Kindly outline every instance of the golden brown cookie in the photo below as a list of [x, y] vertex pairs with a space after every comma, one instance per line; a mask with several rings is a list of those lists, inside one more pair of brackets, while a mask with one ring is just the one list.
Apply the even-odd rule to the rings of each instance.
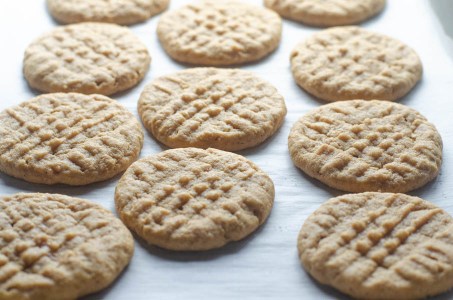
[[172, 148], [187, 147], [214, 148], [231, 151], [235, 151], [255, 146], [261, 143], [273, 134], [281, 125], [286, 114], [286, 107], [283, 98], [273, 86], [259, 78], [250, 72], [237, 69], [196, 68], [182, 71], [155, 79], [146, 87], [141, 96], [138, 105], [139, 113], [145, 126], [159, 141]]
[[297, 83], [307, 92], [323, 100], [330, 101], [361, 99], [395, 100], [404, 96], [413, 88], [420, 79], [422, 74], [422, 65], [417, 53], [401, 42], [389, 37], [357, 27], [336, 27], [318, 32], [294, 48], [291, 55], [291, 66], [293, 75]]
[[435, 127], [416, 111], [403, 105], [385, 101], [376, 101], [355, 100], [334, 103], [322, 106], [310, 112], [301, 118], [294, 124], [288, 139], [289, 150], [294, 163], [306, 173], [311, 176], [334, 188], [351, 192], [377, 191], [396, 192], [406, 192], [421, 187], [438, 175], [442, 160], [442, 140]]
[[176, 10], [167, 12], [160, 18], [157, 31], [160, 42], [167, 53], [174, 59], [181, 62], [192, 64], [217, 66], [239, 64], [260, 60], [276, 49], [280, 41], [282, 28], [281, 19], [276, 13], [265, 8], [233, 0], [203, 0], [192, 3]]
[[125, 108], [112, 99], [99, 95], [88, 95], [72, 93], [55, 93], [42, 95], [0, 113], [0, 170], [9, 175], [31, 182], [48, 184], [63, 183], [71, 185], [81, 185], [108, 179], [125, 170], [131, 163], [137, 159], [143, 144], [143, 131], [137, 119]]
[[329, 285], [357, 299], [420, 299], [447, 291], [453, 287], [453, 219], [449, 214], [425, 200], [402, 194], [380, 193], [366, 193], [345, 195], [331, 199], [325, 203], [306, 220], [299, 235], [298, 242], [299, 257], [306, 271], [321, 283]]
[[84, 0], [47, 0], [47, 6], [52, 16], [59, 22], [64, 24], [86, 22], [101, 22], [114, 23], [124, 25], [129, 25], [145, 21], [151, 17], [161, 12], [167, 8], [170, 0]]
[[386, 0], [302, 0], [264, 0], [265, 6], [272, 9], [278, 13], [283, 17], [310, 25], [324, 27], [331, 26], [350, 25], [359, 23], [368, 19], [380, 12], [385, 6]]
[[0, 197], [0, 300], [71, 300], [100, 290], [111, 284], [129, 262], [133, 254], [134, 245], [132, 236], [125, 226], [110, 212], [98, 205], [89, 201], [56, 194], [23, 193], [10, 196]]
[[120, 217], [126, 225], [149, 243], [168, 249], [189, 251], [206, 250], [220, 247], [231, 241], [241, 240], [258, 228], [267, 218], [274, 202], [274, 186], [272, 180], [252, 162], [239, 155], [215, 149], [181, 148], [169, 150], [142, 159], [131, 165], [118, 183], [115, 193], [116, 208]]
[[72, 25], [61, 26], [35, 40], [25, 51], [24, 62], [24, 75], [31, 87], [44, 92], [77, 92], [87, 94], [99, 94], [110, 95], [125, 90], [134, 86], [144, 77], [149, 67], [151, 59], [145, 46], [128, 28], [112, 24], [100, 23], [81, 23]]

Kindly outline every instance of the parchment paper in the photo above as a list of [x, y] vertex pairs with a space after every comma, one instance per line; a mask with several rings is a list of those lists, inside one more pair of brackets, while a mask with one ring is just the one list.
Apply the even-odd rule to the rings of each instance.
[[[280, 299], [349, 299], [332, 289], [318, 285], [304, 272], [299, 263], [296, 247], [297, 234], [307, 216], [326, 200], [341, 193], [307, 177], [292, 164], [287, 148], [287, 137], [291, 126], [301, 115], [323, 103], [309, 96], [294, 83], [289, 66], [289, 54], [295, 44], [319, 30], [285, 20], [282, 43], [276, 52], [263, 61], [242, 67], [256, 73], [276, 86], [286, 99], [288, 114], [282, 128], [269, 140], [257, 148], [239, 152], [256, 163], [273, 178], [276, 189], [275, 205], [268, 221], [254, 234], [240, 242], [230, 244], [219, 250], [200, 253], [176, 253], [148, 246], [137, 238], [135, 253], [130, 265], [111, 287], [86, 299]], [[438, 178], [423, 188], [411, 193], [433, 202], [453, 215], [453, 63], [453, 49], [449, 34], [453, 33], [453, 0], [389, 0], [385, 12], [361, 26], [398, 38], [415, 49], [422, 59], [424, 66], [423, 79], [412, 92], [399, 102], [418, 110], [436, 125], [442, 136], [444, 144], [444, 154], [442, 170]], [[29, 99], [38, 94], [28, 87], [22, 75], [22, 62], [24, 50], [31, 41], [57, 25], [48, 14], [44, 0], [0, 0], [0, 110]], [[155, 77], [180, 70], [186, 67], [171, 60], [159, 45], [156, 34], [157, 16], [145, 23], [130, 27], [148, 47], [153, 59], [150, 72], [139, 86], [113, 97], [137, 115], [136, 103], [145, 84]], [[10, 194], [18, 192], [47, 192], [60, 193], [92, 200], [114, 211], [113, 201], [114, 189], [119, 176], [111, 180], [83, 187], [51, 186], [32, 184], [0, 174], [0, 194]], [[147, 133], [142, 157], [162, 151], [162, 147]], [[190, 2], [185, 0], [172, 0], [171, 9]], [[453, 299], [451, 292], [434, 299]], [[262, 0], [242, 0], [260, 5]]]

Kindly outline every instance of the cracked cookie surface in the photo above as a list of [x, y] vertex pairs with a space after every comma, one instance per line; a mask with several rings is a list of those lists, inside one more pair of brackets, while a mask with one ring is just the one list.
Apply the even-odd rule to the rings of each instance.
[[92, 22], [101, 22], [114, 23], [124, 25], [129, 25], [145, 21], [151, 17], [161, 12], [167, 8], [169, 4], [169, 0], [47, 0], [47, 5], [52, 16], [61, 23], [67, 24], [69, 23]]
[[380, 12], [385, 6], [386, 0], [302, 0], [264, 0], [265, 6], [275, 11], [285, 18], [304, 23], [309, 25], [322, 27], [331, 26], [352, 25], [366, 20]]
[[205, 0], [195, 2], [176, 10], [165, 13], [159, 20], [157, 31], [160, 42], [167, 53], [175, 60], [186, 63], [211, 66], [240, 64], [259, 60], [269, 54], [276, 49], [280, 41], [282, 27], [281, 18], [274, 12], [265, 8], [237, 1], [217, 0]]
[[134, 86], [144, 77], [149, 67], [151, 59], [145, 45], [127, 28], [112, 24], [100, 23], [82, 23], [65, 26], [61, 26], [43, 35], [29, 45], [25, 52], [23, 64], [24, 75], [31, 87], [43, 92], [77, 92], [87, 94], [99, 94], [110, 95], [125, 90]]
[[403, 105], [386, 101], [378, 101], [354, 100], [334, 103], [322, 106], [305, 115], [294, 124], [288, 139], [289, 150], [294, 163], [307, 174], [334, 188], [351, 192], [379, 191], [394, 192], [406, 192], [422, 186], [436, 177], [439, 173], [442, 160], [442, 140], [435, 127], [416, 111]]
[[373, 32], [358, 27], [350, 26], [348, 27], [337, 27], [324, 30], [314, 34], [306, 40], [295, 47], [291, 54], [291, 68], [294, 77], [299, 86], [309, 93], [323, 100], [332, 101], [363, 99], [395, 100], [404, 96], [415, 86], [422, 76], [422, 64], [416, 52], [406, 45], [399, 41], [381, 34]]
[[442, 293], [453, 287], [453, 219], [449, 214], [425, 200], [402, 194], [380, 193], [371, 192], [367, 193], [345, 195], [331, 199], [325, 203], [306, 220], [299, 234], [298, 243], [299, 256], [304, 267], [315, 279], [324, 284], [330, 285], [347, 294], [359, 299], [420, 299]]
[[132, 236], [126, 227], [109, 211], [96, 204], [86, 200], [56, 194], [23, 193], [0, 197], [0, 300], [70, 300], [98, 291], [111, 284], [129, 262], [133, 254], [134, 246]]
[[281, 125], [286, 114], [286, 107], [283, 98], [273, 86], [249, 72], [236, 69], [194, 68], [155, 79], [146, 87], [141, 96], [138, 105], [138, 111], [146, 128], [160, 141], [171, 148], [185, 147], [214, 148], [223, 150], [234, 151], [240, 150], [258, 145], [273, 134]]
[[72, 93], [56, 93], [42, 95], [14, 107], [9, 108], [0, 113], [0, 170], [9, 175], [31, 182], [49, 184], [63, 183], [71, 185], [81, 185], [108, 179], [123, 171], [134, 161], [138, 158], [143, 144], [143, 131], [137, 119], [125, 108], [114, 100], [102, 95], [88, 95]]
[[215, 149], [182, 148], [169, 150], [142, 159], [131, 165], [120, 180], [115, 190], [115, 201], [118, 214], [126, 225], [149, 243], [168, 249], [191, 251], [206, 250], [220, 247], [231, 241], [236, 241], [244, 238], [258, 228], [268, 217], [274, 201], [274, 188], [272, 180], [253, 163], [240, 155]]

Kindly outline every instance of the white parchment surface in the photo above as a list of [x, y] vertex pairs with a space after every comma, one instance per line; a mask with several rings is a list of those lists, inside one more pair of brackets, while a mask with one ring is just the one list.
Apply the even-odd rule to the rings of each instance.
[[[240, 242], [230, 244], [221, 249], [202, 253], [176, 253], [148, 246], [136, 238], [135, 254], [130, 265], [114, 284], [103, 292], [89, 296], [84, 299], [160, 299], [349, 299], [332, 289], [318, 285], [300, 268], [296, 246], [297, 234], [307, 216], [326, 200], [341, 193], [307, 177], [292, 164], [287, 148], [287, 137], [292, 124], [303, 114], [323, 103], [304, 93], [295, 83], [290, 72], [289, 55], [295, 44], [319, 30], [285, 20], [283, 27], [283, 40], [277, 51], [261, 62], [242, 67], [254, 72], [277, 87], [286, 99], [288, 114], [282, 128], [269, 140], [257, 148], [239, 152], [256, 163], [272, 177], [276, 188], [275, 206], [267, 222], [254, 234]], [[366, 28], [398, 38], [416, 50], [421, 57], [424, 67], [423, 79], [409, 95], [399, 102], [418, 110], [436, 125], [442, 136], [444, 144], [443, 166], [439, 177], [425, 187], [410, 193], [431, 201], [453, 215], [453, 44], [449, 35], [453, 35], [453, 0], [389, 0], [384, 12], [375, 18], [361, 25]], [[0, 110], [29, 99], [38, 94], [28, 87], [22, 75], [23, 51], [32, 40], [57, 25], [48, 14], [44, 0], [0, 0]], [[146, 22], [130, 27], [147, 46], [152, 57], [151, 69], [139, 86], [113, 97], [136, 115], [136, 103], [145, 84], [155, 77], [184, 69], [185, 66], [172, 61], [159, 45], [155, 31], [159, 15]], [[18, 192], [54, 192], [89, 199], [114, 211], [113, 195], [118, 176], [112, 180], [83, 187], [47, 186], [28, 183], [0, 173], [0, 194], [10, 194]], [[141, 157], [159, 152], [164, 149], [147, 133]], [[172, 0], [172, 9], [190, 2], [189, 0]], [[449, 292], [434, 299], [453, 299], [453, 292]], [[262, 0], [242, 0], [260, 5]]]

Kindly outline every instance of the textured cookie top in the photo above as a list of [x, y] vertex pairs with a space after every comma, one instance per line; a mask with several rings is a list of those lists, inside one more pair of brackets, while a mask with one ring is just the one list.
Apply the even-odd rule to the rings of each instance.
[[271, 210], [274, 198], [274, 188], [272, 180], [252, 162], [239, 155], [214, 149], [180, 148], [165, 151], [153, 156], [142, 159], [131, 165], [118, 183], [115, 194], [116, 209], [125, 224], [148, 242], [171, 250], [205, 250], [220, 247], [228, 242], [242, 239], [264, 222]]
[[62, 183], [73, 185], [80, 185], [103, 180], [110, 178], [127, 168], [139, 155], [143, 142], [143, 132], [139, 123], [131, 113], [125, 108], [112, 99], [99, 95], [87, 95], [71, 93], [67, 94], [58, 93], [43, 95], [6, 110], [0, 113], [0, 170], [12, 176], [32, 182], [49, 184]]
[[386, 36], [356, 27], [337, 27], [318, 32], [302, 43], [296, 46], [291, 55], [291, 65], [293, 74], [298, 84], [308, 92], [321, 99], [329, 101], [364, 99], [395, 100], [403, 96], [410, 91], [415, 84], [420, 80], [422, 72], [421, 62], [417, 54], [410, 48], [399, 41]]
[[264, 0], [264, 5], [279, 13], [283, 17], [315, 26], [328, 26], [351, 25], [361, 22], [371, 17], [381, 11], [385, 7], [386, 0], [299, 0]]
[[0, 299], [7, 300], [44, 300], [58, 300], [73, 299], [99, 290], [110, 284], [128, 263], [133, 253], [133, 239], [126, 227], [112, 213], [89, 201], [56, 194], [17, 194], [0, 198]]
[[422, 186], [437, 176], [441, 165], [442, 157], [442, 140], [435, 127], [416, 111], [408, 107], [399, 104], [383, 101], [373, 101], [356, 100], [334, 103], [322, 106], [305, 115], [294, 124], [288, 139], [290, 153], [294, 163], [306, 173], [330, 186], [341, 190], [353, 192], [373, 191], [406, 192]]
[[144, 21], [152, 16], [161, 12], [168, 7], [169, 0], [47, 0], [47, 4], [49, 11], [55, 19], [62, 23], [76, 23], [89, 21], [115, 23], [124, 25], [128, 25]]
[[88, 94], [95, 93], [109, 95], [129, 88], [137, 84], [145, 75], [149, 67], [150, 57], [144, 44], [127, 28], [112, 24], [96, 23], [83, 23], [59, 27], [35, 40], [25, 51], [24, 62], [24, 74], [30, 86], [44, 92], [78, 92]]
[[283, 98], [272, 85], [260, 79], [250, 72], [233, 69], [197, 68], [182, 71], [174, 74], [157, 78], [146, 87], [139, 100], [138, 109], [145, 126], [161, 142], [173, 148], [186, 147], [214, 148], [232, 151], [239, 150], [257, 145], [273, 134], [280, 126], [286, 114], [286, 107]]
[[274, 50], [279, 44], [282, 26], [280, 17], [272, 11], [261, 7], [247, 4], [239, 1], [219, 0], [206, 0], [195, 2], [176, 10], [165, 13], [160, 19], [157, 30], [158, 35], [163, 47], [173, 59], [191, 64], [210, 65], [228, 65], [237, 64], [259, 60]]
[[306, 270], [321, 283], [330, 285], [358, 299], [420, 299], [446, 291], [453, 286], [453, 219], [444, 211], [432, 204], [419, 198], [401, 194], [379, 193], [363, 193], [346, 195], [331, 199], [324, 204], [306, 220], [299, 235], [298, 244], [300, 258]]

